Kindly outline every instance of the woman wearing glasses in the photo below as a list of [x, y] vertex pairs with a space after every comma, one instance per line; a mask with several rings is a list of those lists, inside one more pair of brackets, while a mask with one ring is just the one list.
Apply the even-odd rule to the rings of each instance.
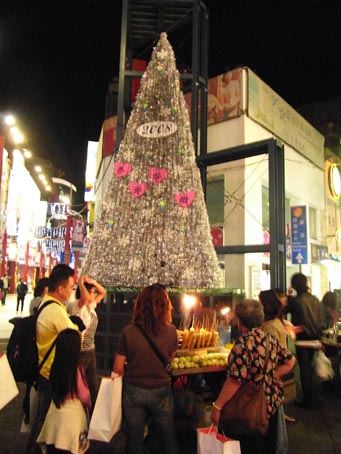
[[[173, 403], [170, 379], [163, 362], [170, 362], [175, 355], [178, 345], [176, 328], [172, 323], [172, 305], [166, 290], [161, 284], [154, 284], [145, 288], [138, 294], [134, 304], [134, 310], [131, 324], [125, 327], [118, 342], [113, 368], [113, 373], [123, 375], [124, 385], [122, 400], [123, 413], [127, 427], [128, 454], [144, 454], [144, 435], [145, 425], [150, 422], [150, 430], [157, 435], [162, 448], [160, 452], [167, 454], [177, 454], [178, 450], [175, 435], [173, 416]], [[151, 340], [165, 361], [161, 360], [148, 342], [147, 337]]]
[[69, 303], [67, 307], [70, 314], [79, 316], [82, 320], [86, 328], [82, 334], [82, 343], [80, 357], [80, 363], [84, 368], [91, 396], [92, 406], [93, 409], [97, 395], [97, 373], [95, 347], [95, 335], [98, 324], [98, 319], [96, 311], [97, 304], [102, 301], [106, 294], [106, 290], [95, 280], [87, 276], [81, 276], [78, 282], [78, 286], [76, 290], [76, 300]]

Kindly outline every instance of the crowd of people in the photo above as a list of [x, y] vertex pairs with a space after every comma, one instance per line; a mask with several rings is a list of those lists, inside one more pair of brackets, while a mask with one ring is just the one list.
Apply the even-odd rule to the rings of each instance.
[[[291, 279], [291, 286], [287, 295], [277, 288], [259, 292], [259, 300], [243, 300], [236, 305], [235, 314], [239, 333], [229, 357], [227, 369], [227, 378], [221, 391], [213, 405], [212, 422], [222, 428], [227, 436], [240, 440], [242, 453], [265, 453], [283, 454], [288, 452], [288, 443], [286, 429], [286, 422], [295, 422], [295, 419], [285, 414], [283, 405], [285, 401], [285, 383], [291, 376], [296, 359], [299, 367], [302, 399], [295, 401], [295, 405], [307, 410], [318, 407], [322, 398], [319, 391], [319, 382], [315, 377], [314, 357], [317, 348], [321, 348], [321, 344], [313, 342], [320, 340], [323, 331], [333, 326], [338, 320], [338, 298], [336, 292], [327, 291], [321, 302], [309, 290], [307, 278], [303, 273], [295, 273]], [[268, 404], [269, 428], [265, 435], [258, 433], [247, 434], [233, 432], [220, 421], [220, 416], [224, 406], [234, 395], [242, 384], [250, 381], [256, 383], [262, 378], [265, 360], [265, 338], [270, 339], [270, 359], [265, 367], [264, 380]], [[288, 348], [288, 337], [295, 341], [295, 357]], [[335, 354], [331, 346], [330, 355]]]
[[[292, 377], [296, 360], [299, 366], [302, 398], [295, 403], [308, 411], [316, 405], [313, 359], [315, 350], [304, 343], [297, 342], [294, 353], [288, 348], [288, 339], [295, 341], [319, 340], [323, 330], [334, 325], [338, 318], [338, 300], [335, 292], [327, 292], [321, 302], [309, 292], [307, 277], [301, 273], [294, 273], [288, 295], [279, 289], [261, 290], [258, 300], [242, 299], [232, 309], [236, 334], [228, 360], [226, 379], [212, 405], [211, 421], [228, 437], [239, 440], [243, 454], [253, 453], [284, 454], [288, 452], [287, 423], [296, 421], [285, 413], [285, 385]], [[44, 359], [37, 383], [37, 411], [33, 418], [26, 453], [86, 453], [89, 447], [87, 436], [90, 419], [98, 393], [95, 342], [98, 319], [96, 307], [106, 296], [106, 289], [93, 278], [83, 275], [79, 278], [77, 287], [74, 286], [74, 270], [67, 265], [59, 264], [54, 267], [49, 277], [40, 279], [34, 290], [34, 297], [30, 303], [30, 314], [35, 314], [41, 307], [36, 324], [36, 339], [40, 363]], [[112, 376], [123, 375], [122, 410], [128, 453], [145, 453], [146, 428], [158, 438], [162, 453], [176, 454], [178, 449], [175, 431], [171, 378], [164, 363], [170, 363], [176, 354], [179, 341], [176, 328], [172, 321], [172, 304], [165, 287], [157, 282], [141, 290], [135, 299], [131, 323], [122, 330], [117, 344]], [[244, 433], [225, 425], [221, 416], [225, 405], [246, 383], [264, 388], [268, 417], [267, 433], [254, 432]], [[18, 290], [18, 305], [24, 301], [28, 289]]]

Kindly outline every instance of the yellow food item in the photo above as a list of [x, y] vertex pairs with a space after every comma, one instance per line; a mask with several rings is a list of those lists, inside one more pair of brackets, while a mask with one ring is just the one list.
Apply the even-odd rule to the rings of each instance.
[[187, 329], [185, 329], [183, 333], [183, 337], [181, 345], [181, 347], [179, 348], [183, 349], [187, 348], [189, 336], [189, 330]]
[[213, 331], [212, 336], [211, 346], [216, 347], [218, 345], [218, 341], [219, 335], [218, 331]]

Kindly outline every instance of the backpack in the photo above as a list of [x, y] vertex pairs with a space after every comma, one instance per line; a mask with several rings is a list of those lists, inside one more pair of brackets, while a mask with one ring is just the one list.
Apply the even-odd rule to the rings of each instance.
[[44, 308], [55, 301], [51, 300], [45, 302], [39, 309], [35, 315], [24, 317], [15, 317], [8, 321], [14, 325], [14, 327], [8, 342], [7, 351], [7, 357], [14, 377], [17, 382], [23, 382], [30, 386], [35, 383], [38, 377], [39, 372], [53, 348], [55, 344], [53, 344], [39, 365], [38, 349], [36, 343], [36, 322], [39, 315]]

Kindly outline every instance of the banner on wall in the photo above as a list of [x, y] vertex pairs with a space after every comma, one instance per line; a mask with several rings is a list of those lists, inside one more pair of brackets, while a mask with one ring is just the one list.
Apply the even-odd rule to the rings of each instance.
[[82, 250], [83, 248], [83, 244], [85, 229], [84, 220], [82, 219], [78, 219], [74, 218], [73, 220], [72, 231], [72, 239], [71, 237], [72, 243], [72, 250], [76, 251], [77, 250]]
[[[242, 112], [241, 102], [242, 96], [242, 91], [241, 87], [242, 79], [242, 68], [237, 68], [227, 72], [208, 80], [207, 117], [208, 125], [214, 124], [240, 116]], [[184, 97], [189, 114], [191, 116], [191, 93], [186, 93]], [[199, 113], [200, 111], [200, 95], [199, 97]]]
[[242, 69], [238, 68], [208, 80], [208, 125], [228, 120], [228, 119], [235, 118], [241, 115], [241, 91]]
[[103, 141], [102, 158], [112, 155], [114, 151], [116, 143], [117, 118], [116, 115], [105, 120], [103, 124]]
[[248, 68], [248, 116], [290, 145], [309, 159], [314, 162], [319, 162], [320, 167], [324, 169], [324, 137], [297, 112], [274, 91]]

